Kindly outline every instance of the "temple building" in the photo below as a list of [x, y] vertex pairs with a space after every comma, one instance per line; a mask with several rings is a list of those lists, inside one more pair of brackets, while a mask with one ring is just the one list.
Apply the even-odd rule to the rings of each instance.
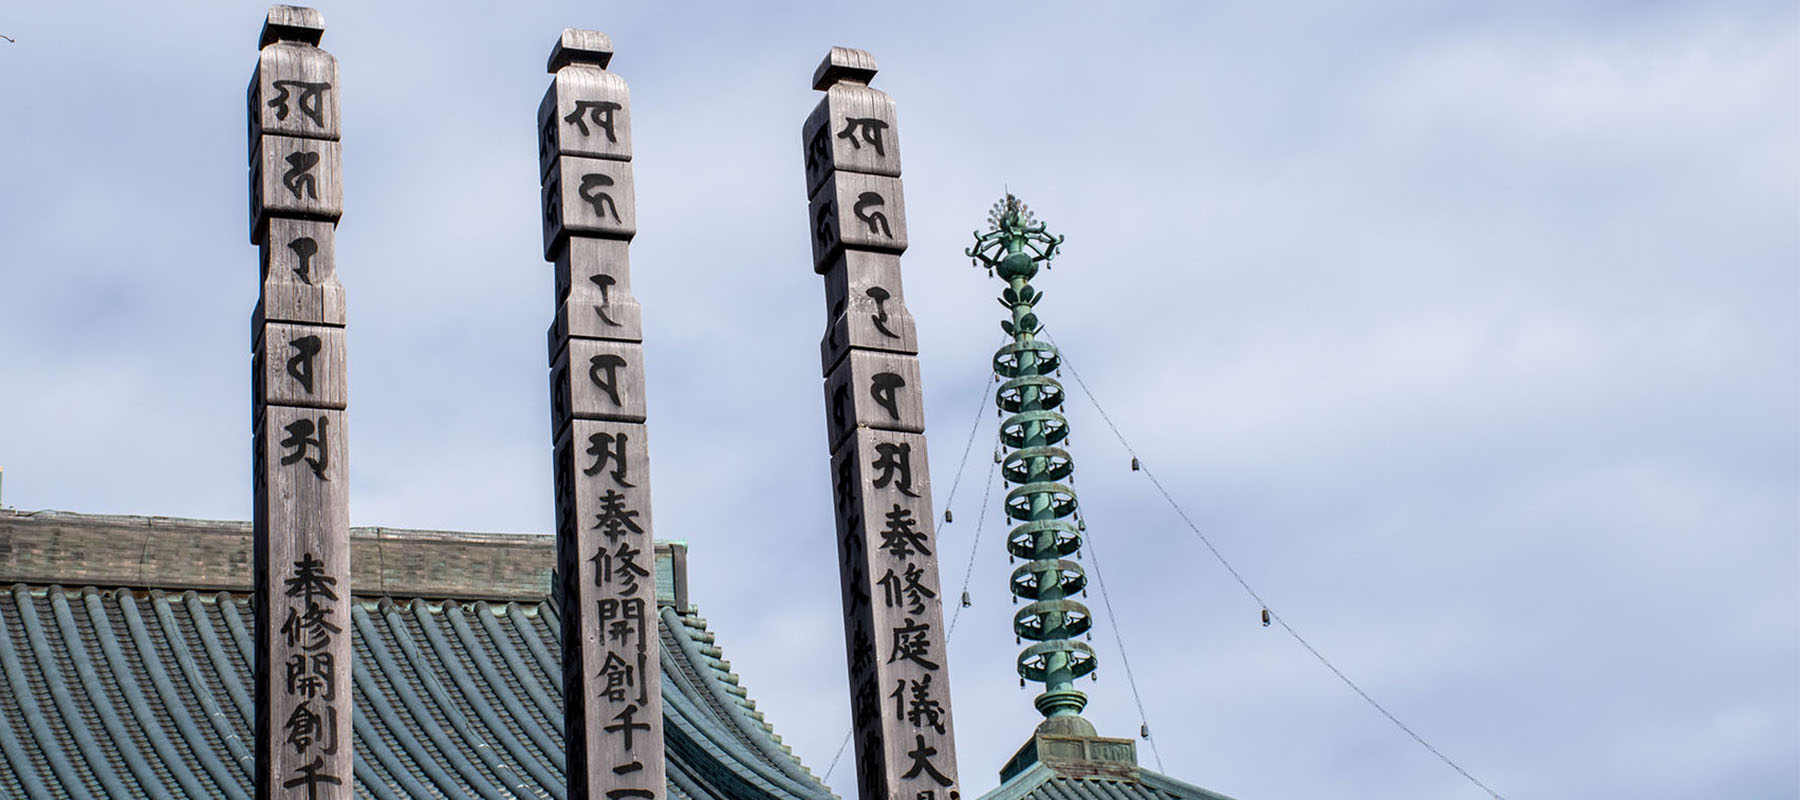
[[[251, 798], [253, 761], [249, 576], [251, 532], [248, 522], [0, 510], [0, 651], [0, 796], [23, 798]], [[355, 796], [381, 798], [564, 798], [560, 630], [552, 596], [553, 546], [549, 536], [357, 528], [352, 530]], [[836, 797], [766, 723], [692, 600], [686, 578], [687, 546], [659, 541], [655, 558], [669, 797], [685, 800], [819, 800]], [[1165, 798], [1225, 798], [1136, 765], [1134, 741], [1021, 731], [1027, 747], [1003, 767], [973, 764], [976, 785], [1002, 779], [982, 800]]]
[[[0, 796], [23, 798], [251, 798], [252, 786], [251, 529], [249, 523], [0, 510], [0, 579], [11, 589], [0, 601], [0, 666], [8, 685], [0, 694]], [[355, 795], [368, 798], [565, 797], [558, 611], [550, 593], [554, 557], [551, 536], [356, 528], [352, 533], [352, 611]], [[669, 797], [686, 799], [801, 800], [833, 797], [763, 720], [687, 594], [684, 544], [658, 542], [654, 559]]]

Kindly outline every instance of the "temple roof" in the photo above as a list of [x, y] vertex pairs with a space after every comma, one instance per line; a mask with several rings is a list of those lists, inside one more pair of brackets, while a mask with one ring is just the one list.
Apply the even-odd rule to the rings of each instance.
[[1001, 771], [1002, 785], [981, 796], [980, 800], [1233, 800], [1227, 796], [1197, 787], [1138, 766], [1135, 740], [1098, 736], [1091, 724], [1076, 716], [1053, 718], [1041, 724]]
[[1133, 778], [1087, 776], [1079, 778], [1039, 763], [1018, 774], [994, 790], [982, 796], [981, 800], [1232, 800], [1232, 798], [1197, 787], [1140, 767]]
[[[13, 583], [0, 599], [0, 763], [0, 796], [39, 798], [131, 797], [248, 798], [253, 794], [252, 650], [247, 523], [0, 510], [0, 581]], [[354, 741], [358, 795], [375, 798], [564, 798], [559, 624], [549, 598], [550, 538], [353, 528]], [[764, 723], [686, 595], [683, 545], [658, 543], [657, 567], [668, 780], [671, 798], [745, 800], [834, 797]]]

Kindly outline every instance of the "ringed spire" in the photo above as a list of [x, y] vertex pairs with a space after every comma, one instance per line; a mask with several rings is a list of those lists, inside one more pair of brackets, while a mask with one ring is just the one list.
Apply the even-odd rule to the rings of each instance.
[[990, 210], [988, 232], [975, 232], [975, 245], [964, 252], [974, 264], [1006, 282], [998, 300], [1010, 313], [1000, 326], [1013, 339], [993, 355], [993, 370], [1005, 380], [996, 391], [995, 403], [1003, 414], [999, 436], [1003, 450], [1001, 471], [1010, 488], [1004, 500], [1006, 515], [1016, 523], [1006, 538], [1010, 555], [1026, 562], [1014, 570], [1009, 582], [1012, 594], [1028, 602], [1015, 613], [1013, 627], [1019, 639], [1032, 641], [1017, 656], [1016, 668], [1022, 680], [1045, 684], [1033, 703], [1049, 721], [1078, 716], [1088, 701], [1084, 693], [1074, 688], [1074, 681], [1092, 672], [1098, 666], [1095, 651], [1078, 638], [1092, 626], [1092, 612], [1075, 598], [1084, 592], [1088, 578], [1075, 560], [1082, 543], [1082, 526], [1074, 519], [1078, 506], [1075, 490], [1066, 482], [1075, 467], [1070, 453], [1060, 445], [1069, 437], [1069, 421], [1058, 411], [1067, 395], [1055, 374], [1062, 360], [1055, 346], [1038, 338], [1043, 326], [1036, 310], [1044, 295], [1030, 283], [1041, 267], [1047, 268], [1060, 249], [1064, 237], [1051, 235], [1023, 202], [1009, 192]]

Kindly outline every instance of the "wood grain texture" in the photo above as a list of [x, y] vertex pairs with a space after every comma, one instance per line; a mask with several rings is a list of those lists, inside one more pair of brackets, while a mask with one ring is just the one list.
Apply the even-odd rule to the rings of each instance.
[[259, 271], [262, 281], [313, 286], [335, 285], [335, 222], [274, 217], [264, 227], [264, 235], [255, 242], [259, 248]]
[[348, 518], [347, 369], [343, 290], [335, 275], [334, 226], [342, 211], [337, 64], [333, 56], [315, 47], [323, 33], [323, 17], [314, 9], [277, 5], [271, 9], [262, 33], [258, 63], [247, 89], [250, 239], [259, 249], [260, 296], [252, 318], [252, 564], [254, 628], [256, 798], [349, 800], [354, 792], [351, 627], [351, 554]]
[[895, 103], [886, 93], [868, 87], [851, 84], [838, 84], [829, 89], [803, 125], [802, 136], [808, 197], [814, 197], [834, 170], [897, 177], [902, 174]]
[[347, 308], [344, 290], [340, 285], [310, 286], [291, 284], [265, 284], [259, 301], [253, 311], [251, 323], [252, 331], [260, 330], [266, 322], [297, 322], [342, 327], [346, 324]]
[[330, 53], [312, 46], [283, 42], [263, 48], [246, 92], [249, 124], [248, 158], [254, 158], [257, 143], [264, 134], [335, 140], [340, 138], [339, 72], [336, 60]]
[[348, 798], [352, 796], [350, 577], [346, 419], [344, 411], [266, 406], [254, 439], [253, 577], [256, 609], [257, 779], [259, 798]]
[[565, 695], [566, 763], [570, 798], [663, 797], [665, 792], [660, 677], [647, 444], [643, 425], [575, 420], [553, 449], [557, 510], [557, 547]]
[[348, 402], [346, 329], [339, 327], [286, 323], [268, 323], [263, 328], [253, 351], [253, 398], [259, 403], [312, 408], [344, 409]]
[[636, 232], [628, 86], [605, 69], [612, 57], [611, 39], [599, 31], [564, 29], [546, 66], [556, 76], [537, 110], [544, 255], [555, 264], [555, 316], [548, 333], [557, 549], [565, 706], [567, 797], [571, 800], [662, 798], [666, 793], [656, 586], [646, 434], [640, 307], [631, 292], [628, 244]]
[[847, 172], [832, 172], [810, 202], [808, 214], [815, 271], [823, 274], [841, 251], [846, 248], [900, 254], [907, 248], [907, 235], [902, 186], [899, 178]]
[[250, 199], [251, 243], [258, 243], [264, 239], [264, 227], [270, 215], [334, 222], [342, 216], [341, 145], [335, 141], [271, 135], [258, 137], [250, 172]]
[[909, 355], [871, 351], [852, 350], [825, 378], [825, 405], [831, 450], [835, 452], [854, 431], [860, 428], [922, 433], [924, 428], [920, 372], [917, 358]]
[[846, 646], [859, 783], [862, 797], [899, 798], [958, 798], [942, 596], [924, 436], [861, 429], [832, 459], [833, 493], [843, 592]]
[[824, 90], [840, 82], [868, 84], [878, 72], [878, 65], [872, 54], [863, 50], [838, 46], [833, 46], [815, 70], [813, 77], [813, 89]]
[[570, 234], [629, 240], [636, 234], [635, 197], [632, 166], [630, 162], [563, 155], [546, 175], [542, 191], [544, 250], [546, 261], [551, 259]]
[[291, 322], [343, 326], [346, 320], [344, 292], [335, 275], [335, 226], [334, 222], [270, 217], [259, 240], [259, 270], [262, 278], [261, 295], [252, 318], [252, 342], [259, 335], [264, 322]]
[[324, 30], [323, 14], [314, 8], [282, 4], [275, 4], [270, 7], [259, 37], [259, 47], [267, 47], [279, 41], [312, 45], [316, 46], [321, 41]]
[[565, 338], [572, 337], [621, 341], [642, 341], [641, 308], [631, 290], [628, 242], [581, 236], [570, 236], [553, 256], [557, 302], [555, 319], [548, 333], [549, 355], [553, 361]]
[[814, 271], [825, 277], [827, 328], [820, 347], [838, 544], [858, 788], [860, 800], [959, 800], [938, 564], [925, 442], [915, 323], [905, 306], [899, 261], [907, 242], [895, 105], [887, 95], [866, 86], [877, 72], [873, 56], [864, 51], [833, 47], [814, 74], [814, 88], [827, 92], [802, 127]]
[[617, 75], [592, 66], [572, 65], [560, 69], [540, 104], [538, 117], [540, 172], [545, 174], [553, 167], [558, 156], [569, 155], [629, 161], [632, 154], [630, 132], [630, 95], [626, 82]]
[[825, 273], [827, 312], [827, 327], [820, 344], [823, 373], [828, 374], [851, 349], [877, 350], [909, 354], [917, 354], [916, 324], [904, 303], [899, 255], [847, 250], [842, 252]]
[[643, 347], [639, 343], [569, 338], [551, 368], [550, 381], [553, 434], [560, 433], [571, 419], [590, 419], [629, 422], [644, 422], [646, 410], [643, 364]]
[[603, 32], [587, 29], [565, 28], [560, 34], [548, 58], [546, 68], [548, 72], [554, 74], [564, 67], [574, 64], [606, 68], [613, 55], [613, 46], [609, 36]]

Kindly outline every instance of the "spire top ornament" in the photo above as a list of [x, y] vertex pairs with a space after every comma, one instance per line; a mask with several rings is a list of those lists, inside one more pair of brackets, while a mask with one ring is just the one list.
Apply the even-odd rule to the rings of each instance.
[[1079, 716], [1088, 698], [1072, 686], [1075, 680], [1094, 671], [1097, 662], [1093, 648], [1075, 638], [1090, 630], [1092, 613], [1073, 597], [1083, 593], [1087, 581], [1080, 565], [1064, 557], [1077, 555], [1082, 537], [1074, 489], [1063, 482], [1073, 474], [1073, 457], [1059, 445], [1069, 436], [1069, 424], [1057, 410], [1067, 395], [1053, 375], [1062, 360], [1055, 346], [1036, 338], [1042, 328], [1035, 309], [1044, 296], [1028, 283], [1041, 266], [1048, 268], [1064, 239], [1050, 234], [1023, 202], [1009, 192], [990, 210], [988, 233], [975, 232], [975, 245], [964, 252], [976, 267], [983, 267], [1006, 282], [999, 301], [1012, 313], [1000, 326], [1014, 340], [995, 352], [993, 368], [1005, 380], [996, 391], [996, 404], [1007, 416], [1001, 422], [1002, 474], [1013, 487], [1005, 497], [1005, 513], [1017, 524], [1008, 535], [1008, 551], [1027, 562], [1014, 571], [1009, 583], [1013, 594], [1028, 601], [1013, 617], [1016, 635], [1035, 643], [1022, 649], [1015, 666], [1022, 679], [1046, 684], [1034, 703], [1050, 725], [1091, 736], [1094, 731]]
[[996, 202], [988, 214], [989, 229], [987, 233], [975, 232], [976, 245], [965, 252], [975, 266], [998, 272], [1001, 278], [1010, 282], [1014, 276], [1027, 280], [1035, 276], [1040, 261], [1046, 269], [1059, 251], [1064, 237], [1049, 235], [1044, 224], [1038, 222], [1026, 204], [1009, 192], [1001, 200]]

